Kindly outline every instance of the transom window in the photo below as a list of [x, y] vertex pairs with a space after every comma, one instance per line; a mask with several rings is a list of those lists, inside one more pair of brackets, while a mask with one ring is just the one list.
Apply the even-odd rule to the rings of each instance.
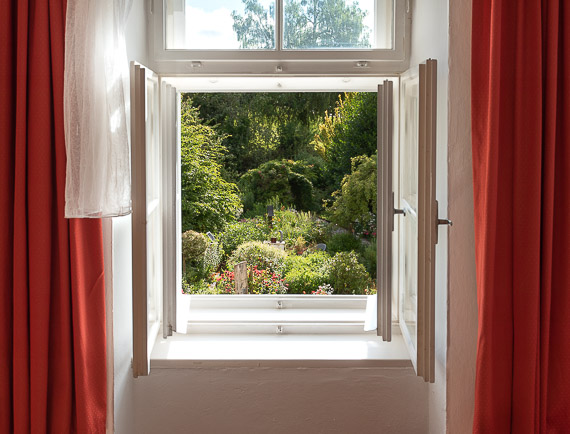
[[165, 9], [166, 49], [201, 50], [311, 50], [330, 49], [335, 50], [392, 49], [393, 43], [394, 13], [394, 0], [188, 0], [167, 0]]

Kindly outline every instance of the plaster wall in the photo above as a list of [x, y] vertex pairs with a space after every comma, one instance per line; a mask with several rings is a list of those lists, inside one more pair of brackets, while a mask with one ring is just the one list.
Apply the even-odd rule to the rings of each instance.
[[[150, 377], [133, 379], [130, 365], [132, 354], [130, 216], [113, 219], [112, 228], [105, 233], [106, 251], [112, 251], [111, 267], [113, 344], [114, 428], [117, 433], [205, 432], [268, 433], [344, 433], [365, 432], [442, 433], [446, 431], [446, 408], [448, 421], [447, 432], [468, 432], [472, 408], [469, 392], [472, 376], [472, 326], [464, 327], [460, 324], [463, 314], [470, 320], [473, 313], [474, 264], [472, 251], [472, 202], [470, 145], [465, 107], [469, 106], [468, 79], [458, 79], [466, 71], [465, 24], [468, 0], [459, 1], [457, 6], [448, 5], [446, 0], [420, 0], [413, 2], [412, 47], [411, 66], [431, 57], [438, 59], [438, 170], [437, 193], [443, 217], [447, 211], [455, 223], [449, 237], [450, 267], [448, 276], [448, 244], [447, 229], [442, 228], [437, 249], [436, 292], [436, 384], [428, 386], [416, 377], [412, 369], [311, 368], [307, 369], [263, 368], [209, 368], [153, 370]], [[129, 59], [149, 65], [146, 41], [145, 0], [134, 0], [128, 24], [127, 41]], [[454, 65], [455, 57], [462, 49], [464, 58]], [[456, 41], [450, 41], [449, 33], [460, 38]], [[456, 141], [448, 146], [448, 137]], [[450, 186], [448, 202], [448, 166]], [[467, 395], [462, 389], [467, 384]]]
[[[449, 25], [448, 0], [418, 0], [412, 2], [412, 33], [410, 66], [414, 66], [430, 58], [437, 59], [437, 133], [436, 194], [439, 205], [440, 219], [448, 216], [448, 97], [449, 67], [448, 63]], [[435, 348], [436, 354], [435, 383], [429, 386], [428, 402], [429, 414], [429, 433], [446, 433], [446, 376], [448, 296], [448, 229], [444, 226], [439, 228], [439, 241], [436, 247], [435, 308], [436, 321], [435, 328], [436, 337]]]
[[[113, 305], [107, 307], [108, 323], [108, 333], [112, 338], [112, 352], [113, 358], [112, 369], [108, 369], [108, 374], [112, 382], [113, 387], [110, 392], [111, 404], [113, 411], [108, 417], [112, 424], [108, 423], [109, 431], [124, 434], [134, 433], [133, 422], [134, 408], [134, 380], [131, 367], [132, 353], [132, 289], [131, 260], [131, 215], [104, 220], [104, 234], [106, 277], [106, 285]], [[129, 14], [125, 36], [129, 61], [137, 61], [144, 64], [148, 62], [146, 39], [147, 25], [146, 27], [145, 0], [134, 0]]]
[[449, 234], [449, 295], [447, 374], [447, 431], [454, 434], [472, 433], [474, 401], [477, 331], [477, 303], [474, 240], [474, 221], [473, 202], [470, 103], [471, 67], [470, 59], [471, 45], [471, 14], [472, 0], [450, 1], [449, 48], [449, 155], [449, 215], [455, 224]]
[[149, 377], [137, 379], [135, 383], [136, 433], [149, 434], [167, 432], [173, 434], [193, 433], [278, 434], [307, 434], [320, 433], [333, 434], [378, 433], [427, 433], [427, 388], [425, 382], [417, 377], [412, 369], [399, 369], [313, 368], [305, 369], [283, 368], [198, 368], [182, 370], [155, 369]]

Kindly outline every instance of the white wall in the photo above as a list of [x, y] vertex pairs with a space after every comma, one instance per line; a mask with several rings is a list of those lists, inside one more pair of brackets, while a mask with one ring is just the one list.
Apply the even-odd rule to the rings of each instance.
[[[438, 59], [437, 74], [437, 162], [436, 194], [439, 204], [440, 218], [447, 218], [448, 200], [448, 165], [447, 161], [448, 131], [448, 26], [448, 0], [413, 0], [412, 15], [411, 66], [415, 66], [429, 58]], [[448, 245], [448, 228], [439, 227], [439, 241], [436, 247], [436, 294], [435, 307], [436, 323], [435, 327], [436, 339], [435, 345], [436, 355], [435, 383], [429, 387], [429, 433], [444, 433], [446, 428], [446, 380], [447, 330], [447, 299], [448, 283], [447, 279]]]
[[183, 370], [154, 370], [150, 377], [137, 379], [135, 383], [136, 429], [137, 434], [169, 433], [174, 434], [198, 433], [209, 434], [227, 433], [238, 434], [344, 434], [389, 433], [422, 434], [427, 432], [427, 386], [411, 369], [310, 368], [306, 369], [280, 368], [195, 368]]
[[[438, 59], [438, 170], [437, 193], [443, 215], [447, 209], [454, 222], [448, 242], [447, 229], [441, 229], [437, 250], [436, 295], [436, 384], [427, 386], [409, 370], [363, 369], [253, 369], [249, 368], [166, 370], [155, 370], [149, 378], [133, 379], [131, 370], [132, 340], [130, 253], [130, 217], [113, 219], [112, 230], [105, 230], [106, 251], [114, 250], [110, 271], [113, 292], [112, 333], [114, 344], [114, 420], [116, 433], [216, 432], [294, 432], [301, 433], [407, 432], [455, 433], [469, 432], [472, 419], [472, 398], [474, 371], [474, 338], [477, 334], [472, 221], [473, 217], [469, 128], [469, 27], [471, 0], [461, 0], [448, 6], [448, 0], [417, 0], [413, 2], [412, 47], [412, 65], [431, 57]], [[145, 21], [144, 0], [134, 0], [128, 24], [127, 39], [129, 59], [149, 65]], [[449, 166], [449, 192], [446, 186]], [[449, 272], [447, 268], [448, 249], [449, 253]]]
[[471, 6], [472, 0], [450, 1], [449, 87], [449, 216], [454, 222], [449, 239], [449, 297], [447, 375], [447, 432], [460, 434], [472, 432], [475, 380], [477, 328], [477, 303], [475, 265], [471, 138], [470, 107], [470, 98]]
[[[109, 371], [113, 380], [114, 392], [112, 397], [114, 412], [111, 418], [116, 433], [134, 433], [133, 423], [135, 406], [134, 386], [135, 382], [131, 371], [132, 349], [132, 285], [131, 264], [131, 215], [112, 219], [112, 227], [104, 232], [105, 244], [112, 243], [112, 260], [106, 258], [106, 284], [112, 283], [112, 312], [108, 312], [112, 319], [113, 359], [114, 357], [113, 369]], [[132, 6], [128, 19], [126, 33], [127, 52], [129, 60], [147, 64], [148, 60], [146, 40], [146, 31], [145, 0], [133, 0]]]

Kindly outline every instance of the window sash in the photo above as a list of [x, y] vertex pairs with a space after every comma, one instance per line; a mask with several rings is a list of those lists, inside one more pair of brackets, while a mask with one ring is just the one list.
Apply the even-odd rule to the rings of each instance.
[[159, 190], [161, 175], [161, 153], [159, 145], [159, 105], [158, 78], [156, 74], [141, 65], [131, 63], [131, 135], [132, 197], [132, 270], [133, 312], [133, 374], [136, 378], [141, 375], [148, 375], [150, 368], [150, 356], [154, 342], [159, 331], [162, 314], [162, 234], [161, 195]]
[[400, 99], [400, 144], [401, 152], [399, 165], [400, 177], [400, 193], [397, 201], [406, 211], [406, 216], [400, 230], [399, 242], [400, 254], [400, 311], [399, 320], [401, 330], [417, 375], [423, 377], [425, 381], [434, 383], [435, 379], [435, 247], [437, 240], [437, 202], [435, 198], [436, 168], [436, 125], [437, 103], [437, 61], [430, 59], [402, 75]]
[[[277, 72], [285, 74], [309, 74], [313, 73], [323, 75], [323, 71], [328, 75], [340, 74], [379, 73], [390, 74], [403, 72], [408, 65], [410, 38], [410, 11], [406, 0], [394, 0], [393, 44], [391, 49], [347, 49], [287, 50], [281, 49], [282, 29], [278, 19], [276, 28], [277, 40], [277, 50], [196, 50], [166, 49], [166, 37], [168, 37], [164, 22], [165, 8], [163, 0], [151, 0], [149, 13], [151, 21], [149, 36], [150, 40], [151, 54], [155, 62], [155, 70], [161, 74], [273, 74]], [[358, 67], [357, 62], [366, 62]]]

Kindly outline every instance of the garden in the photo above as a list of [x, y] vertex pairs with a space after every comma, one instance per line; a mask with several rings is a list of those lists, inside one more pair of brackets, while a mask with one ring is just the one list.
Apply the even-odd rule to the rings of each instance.
[[[372, 294], [376, 292], [376, 94], [361, 92], [357, 93], [268, 93], [184, 94], [182, 99], [181, 154], [183, 292], [191, 294], [237, 294], [236, 280], [246, 280], [248, 294], [306, 294], [319, 295]], [[236, 272], [238, 263], [245, 273]]]

